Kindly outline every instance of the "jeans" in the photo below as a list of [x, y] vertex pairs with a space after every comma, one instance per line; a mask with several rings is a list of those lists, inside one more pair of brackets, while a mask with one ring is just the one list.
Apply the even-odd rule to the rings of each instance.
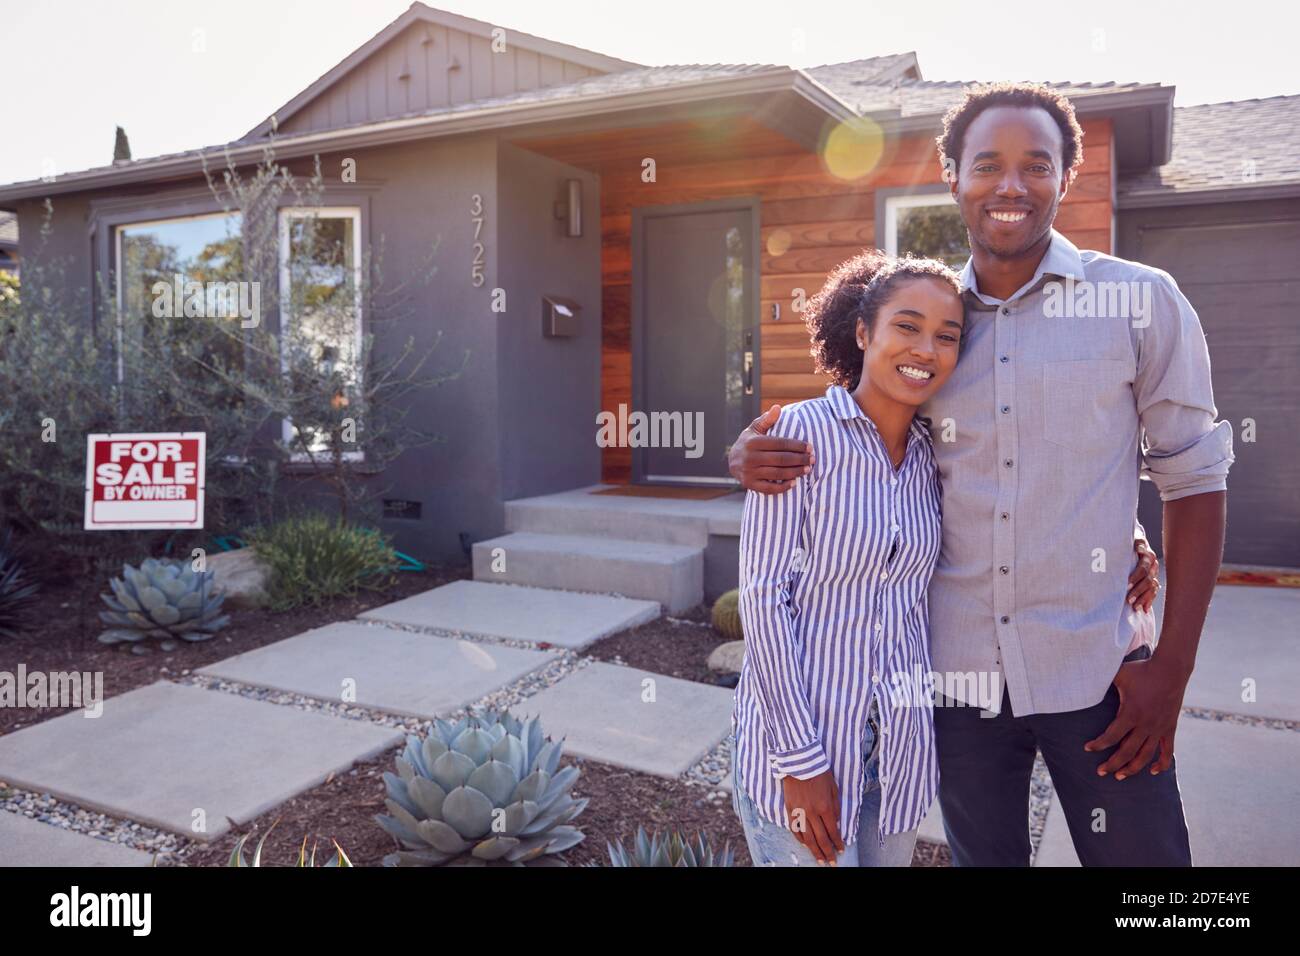
[[[885, 845], [880, 847], [878, 830], [882, 791], [879, 782], [878, 716], [874, 699], [863, 740], [863, 753], [870, 753], [863, 771], [861, 808], [856, 838], [836, 858], [836, 866], [910, 866], [917, 837], [917, 829], [902, 833], [885, 835]], [[744, 829], [753, 866], [817, 866], [817, 859], [785, 825], [762, 818], [744, 788], [738, 762], [733, 760], [734, 807]]]
[[[949, 706], [946, 698], [937, 702], [934, 715], [940, 775], [940, 804], [954, 866], [1029, 866], [1031, 850], [1027, 810], [1031, 773], [1036, 751], [1042, 751], [1080, 862], [1085, 866], [1191, 866], [1191, 854], [1176, 773], [1176, 758], [1168, 771], [1152, 776], [1146, 768], [1119, 782], [1113, 773], [1101, 778], [1095, 771], [1118, 747], [1087, 753], [1082, 745], [1104, 732], [1118, 710], [1119, 693], [1112, 683], [1100, 703], [1080, 710], [1013, 717], [1006, 692], [997, 717], [982, 717], [978, 706]], [[1144, 645], [1125, 657], [1125, 661], [1144, 659], [1152, 652]]]

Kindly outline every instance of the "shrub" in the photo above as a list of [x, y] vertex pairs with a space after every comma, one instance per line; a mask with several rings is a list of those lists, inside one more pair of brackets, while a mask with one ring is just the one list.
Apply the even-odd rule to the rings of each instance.
[[0, 637], [13, 637], [30, 624], [32, 608], [38, 588], [37, 583], [32, 580], [12, 549], [12, 532], [7, 530], [0, 540]]
[[340, 519], [317, 514], [308, 514], [288, 518], [267, 527], [255, 527], [246, 532], [247, 538], [269, 570], [268, 605], [272, 610], [286, 610], [305, 605], [317, 606], [337, 597], [354, 595], [361, 589], [382, 590], [392, 585], [399, 561], [387, 538], [379, 530], [348, 524]]

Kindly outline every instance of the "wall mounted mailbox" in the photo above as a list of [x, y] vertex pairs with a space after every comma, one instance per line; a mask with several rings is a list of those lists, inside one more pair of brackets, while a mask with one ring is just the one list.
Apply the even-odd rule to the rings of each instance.
[[572, 337], [578, 333], [578, 314], [581, 308], [575, 301], [557, 296], [543, 295], [543, 337]]

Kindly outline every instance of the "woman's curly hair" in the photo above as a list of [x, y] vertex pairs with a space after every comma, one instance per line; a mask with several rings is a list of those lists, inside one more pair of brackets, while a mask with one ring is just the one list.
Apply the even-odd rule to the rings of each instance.
[[927, 277], [937, 278], [950, 284], [956, 293], [960, 290], [959, 278], [953, 270], [939, 260], [908, 255], [900, 258], [892, 257], [879, 250], [869, 249], [841, 263], [829, 275], [821, 290], [809, 299], [804, 309], [804, 319], [812, 344], [810, 351], [815, 360], [816, 372], [828, 374], [834, 383], [850, 390], [857, 388], [862, 373], [863, 351], [857, 347], [856, 328], [858, 319], [862, 319], [870, 338], [880, 308], [900, 283], [912, 278]]

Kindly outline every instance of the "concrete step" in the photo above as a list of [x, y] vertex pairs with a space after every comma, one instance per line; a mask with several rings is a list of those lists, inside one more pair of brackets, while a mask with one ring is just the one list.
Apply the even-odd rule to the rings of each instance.
[[560, 498], [550, 500], [534, 498], [507, 502], [505, 518], [507, 531], [615, 537], [626, 540], [704, 547], [708, 542], [708, 522], [702, 518], [670, 513], [658, 513], [619, 506], [630, 500], [635, 504], [643, 504], [643, 500], [587, 496], [585, 501]]
[[[474, 580], [507, 583], [566, 590], [616, 594], [628, 597], [657, 601], [669, 613], [680, 613], [703, 601], [703, 548], [695, 546], [582, 535], [517, 532], [476, 543], [473, 547]], [[494, 554], [499, 548], [502, 560], [494, 571]]]

